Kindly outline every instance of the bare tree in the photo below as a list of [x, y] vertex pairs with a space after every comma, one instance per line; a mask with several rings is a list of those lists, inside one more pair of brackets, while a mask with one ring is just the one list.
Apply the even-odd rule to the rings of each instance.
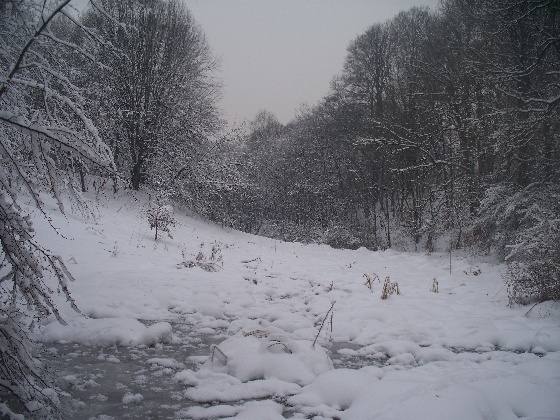
[[390, 73], [390, 56], [393, 52], [387, 24], [374, 24], [365, 33], [357, 37], [355, 41], [350, 44], [343, 74], [344, 84], [349, 95], [365, 108], [371, 117], [381, 118], [383, 115]]
[[[32, 316], [46, 317], [53, 314], [59, 322], [64, 323], [51, 297], [54, 282], [72, 307], [77, 310], [67, 285], [73, 278], [60, 257], [53, 254], [34, 239], [33, 226], [29, 212], [21, 202], [29, 197], [42, 215], [49, 220], [40, 194], [49, 193], [56, 199], [60, 211], [64, 212], [63, 194], [79, 199], [79, 181], [73, 168], [79, 165], [82, 170], [93, 167], [114, 173], [114, 166], [110, 149], [101, 139], [95, 127], [83, 111], [83, 99], [80, 89], [68, 78], [72, 70], [64, 57], [64, 50], [78, 52], [93, 60], [91, 54], [57, 35], [52, 24], [58, 19], [76, 20], [68, 9], [69, 0], [37, 2], [31, 0], [16, 1], [2, 0], [0, 19], [0, 154], [2, 161], [0, 168], [0, 239], [1, 243], [0, 284], [0, 388], [13, 395], [35, 417], [52, 417], [56, 415], [58, 398], [30, 350], [32, 345], [27, 335]], [[94, 37], [93, 33], [81, 26], [86, 36]]]
[[[92, 71], [92, 103], [98, 103], [96, 112], [100, 117], [96, 121], [109, 140], [115, 154], [115, 159], [120, 170], [127, 173], [133, 189], [139, 189], [142, 184], [165, 188], [171, 186], [178, 170], [185, 166], [187, 158], [204, 138], [216, 132], [220, 125], [216, 104], [220, 86], [214, 74], [217, 64], [202, 31], [184, 5], [178, 1], [101, 0], [99, 8], [92, 8], [86, 13], [84, 20], [88, 26], [96, 27], [111, 44], [119, 49], [119, 54], [114, 54], [111, 48], [103, 56], [108, 68]], [[116, 28], [104, 18], [106, 14], [123, 23]]]

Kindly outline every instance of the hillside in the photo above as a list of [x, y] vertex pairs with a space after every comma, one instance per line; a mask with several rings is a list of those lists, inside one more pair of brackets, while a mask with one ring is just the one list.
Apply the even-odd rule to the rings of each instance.
[[[455, 257], [451, 265], [447, 254], [432, 254], [338, 250], [326, 246], [285, 243], [222, 228], [176, 211], [177, 225], [156, 242], [145, 216], [147, 196], [121, 193], [119, 197], [100, 198], [95, 221], [69, 214], [65, 217], [52, 208], [51, 218], [58, 234], [43, 219], [36, 217], [37, 238], [55, 253], [62, 255], [76, 280], [69, 288], [82, 314], [75, 312], [56, 294], [66, 327], [50, 318], [37, 334], [52, 365], [59, 368], [59, 385], [73, 396], [65, 402], [76, 418], [109, 416], [141, 418], [211, 418], [280, 419], [284, 418], [407, 419], [559, 418], [558, 391], [560, 383], [560, 306], [549, 302], [533, 307], [509, 307], [501, 276], [502, 266]], [[381, 299], [384, 278], [398, 284], [399, 293]], [[439, 294], [431, 291], [435, 278], [439, 284]], [[370, 290], [364, 273], [372, 279]]]

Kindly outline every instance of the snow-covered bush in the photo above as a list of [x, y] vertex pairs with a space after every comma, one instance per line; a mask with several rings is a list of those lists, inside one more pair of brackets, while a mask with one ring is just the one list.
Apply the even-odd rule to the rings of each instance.
[[518, 210], [521, 217], [520, 226], [515, 237], [515, 243], [506, 247], [510, 252], [506, 257], [507, 267], [506, 280], [511, 303], [528, 303], [532, 301], [560, 300], [560, 193], [557, 187], [535, 193], [531, 199], [526, 202], [528, 206]]
[[513, 243], [515, 234], [519, 226], [519, 216], [516, 208], [521, 204], [520, 195], [515, 193], [513, 186], [501, 184], [487, 189], [478, 209], [478, 216], [468, 230], [466, 242], [467, 246], [479, 249], [489, 254], [495, 254], [499, 259], [504, 259], [507, 254], [506, 245]]
[[165, 231], [171, 239], [172, 237], [170, 230], [176, 224], [172, 205], [166, 203], [166, 195], [160, 194], [156, 197], [154, 205], [147, 211], [147, 217], [151, 230], [155, 228], [155, 239], [157, 242], [158, 236], [158, 231]]
[[333, 248], [340, 249], [357, 249], [364, 244], [359, 240], [351, 230], [345, 227], [333, 224], [325, 230], [323, 234], [320, 242], [329, 245]]
[[476, 244], [490, 253], [495, 253], [503, 258], [508, 266], [505, 278], [509, 293], [510, 303], [528, 303], [532, 301], [560, 300], [560, 187], [552, 184], [533, 184], [523, 189], [515, 189], [510, 186], [502, 185], [489, 189], [481, 203], [478, 221], [471, 227], [469, 234], [471, 243]]

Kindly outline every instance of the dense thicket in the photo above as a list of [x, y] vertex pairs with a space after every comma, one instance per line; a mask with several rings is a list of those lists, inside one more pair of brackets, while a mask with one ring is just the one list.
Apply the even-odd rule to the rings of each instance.
[[509, 262], [511, 296], [517, 301], [559, 297], [560, 278], [558, 186], [560, 182], [560, 5], [554, 0], [444, 0], [436, 13], [419, 7], [403, 12], [388, 22], [375, 24], [351, 43], [343, 69], [333, 81], [331, 91], [318, 105], [306, 110], [285, 127], [267, 113], [259, 114], [248, 130], [244, 144], [228, 162], [235, 162], [235, 184], [225, 180], [212, 199], [210, 216], [244, 230], [282, 238], [329, 243], [334, 246], [384, 248], [392, 247], [432, 251], [468, 247], [500, 255]]

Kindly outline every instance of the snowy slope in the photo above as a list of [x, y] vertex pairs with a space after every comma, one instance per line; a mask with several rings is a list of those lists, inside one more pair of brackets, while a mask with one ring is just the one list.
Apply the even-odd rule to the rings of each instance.
[[[174, 240], [163, 235], [156, 244], [144, 214], [148, 204], [144, 195], [122, 195], [99, 201], [97, 221], [86, 221], [75, 215], [50, 214], [61, 235], [56, 235], [43, 219], [35, 218], [38, 239], [52, 251], [63, 256], [77, 281], [69, 286], [82, 314], [75, 313], [59, 296], [62, 315], [69, 325], [63, 326], [50, 318], [37, 337], [48, 345], [59, 342], [93, 346], [179, 346], [193, 337], [204, 337], [204, 352], [189, 368], [179, 356], [153, 358], [145, 363], [159, 367], [182, 390], [173, 413], [174, 418], [214, 418], [271, 419], [294, 418], [389, 419], [461, 419], [560, 418], [560, 307], [549, 302], [533, 308], [508, 308], [500, 272], [503, 267], [455, 257], [449, 274], [449, 256], [383, 252], [336, 250], [326, 246], [285, 243], [233, 231], [177, 213], [178, 224], [172, 231]], [[381, 300], [382, 283], [386, 276], [398, 284], [400, 294]], [[146, 404], [141, 394], [123, 393], [122, 404]], [[374, 273], [381, 279], [373, 282], [371, 291], [364, 283], [364, 273], [372, 277]], [[439, 283], [439, 294], [430, 291], [434, 277]], [[218, 271], [204, 271], [204, 262]], [[215, 263], [209, 260], [214, 247]]]

